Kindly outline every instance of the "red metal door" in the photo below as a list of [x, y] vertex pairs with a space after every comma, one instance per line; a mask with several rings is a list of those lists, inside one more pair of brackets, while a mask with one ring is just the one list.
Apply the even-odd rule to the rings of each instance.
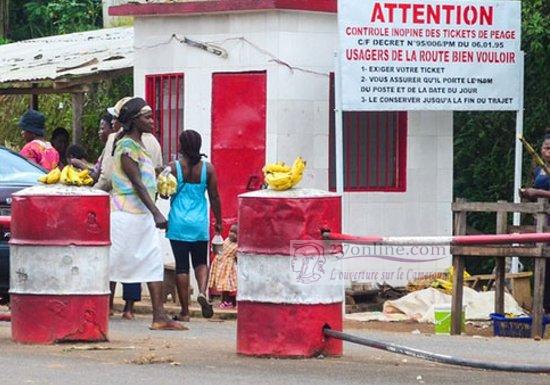
[[237, 196], [246, 191], [259, 189], [263, 181], [261, 169], [265, 163], [266, 121], [266, 72], [247, 72], [245, 73], [219, 73], [213, 74], [212, 94], [212, 137], [211, 154], [212, 162], [216, 169], [222, 206], [223, 222], [223, 235], [226, 236], [230, 225], [237, 221], [238, 203]]

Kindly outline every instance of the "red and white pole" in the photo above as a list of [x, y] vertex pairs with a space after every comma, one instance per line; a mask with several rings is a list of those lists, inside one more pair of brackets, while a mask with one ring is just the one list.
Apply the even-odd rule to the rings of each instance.
[[325, 338], [322, 328], [327, 325], [336, 330], [342, 330], [342, 308], [344, 299], [342, 282], [332, 282], [328, 280], [327, 265], [341, 263], [341, 250], [324, 249], [320, 229], [327, 228], [336, 231], [341, 228], [341, 197], [337, 194], [316, 190], [295, 189], [282, 192], [263, 190], [239, 195], [238, 303], [237, 332], [237, 352], [244, 355], [278, 357], [312, 357], [317, 355], [338, 356], [342, 354], [342, 341]]
[[60, 341], [104, 341], [108, 339], [109, 293], [108, 263], [110, 240], [110, 204], [108, 194], [98, 190], [55, 185], [51, 186], [36, 186], [13, 194], [10, 249], [10, 297], [13, 340], [20, 343], [49, 344]]
[[413, 246], [416, 245], [444, 245], [457, 246], [497, 244], [516, 244], [539, 242], [550, 242], [550, 233], [530, 233], [475, 235], [447, 236], [431, 236], [392, 237], [370, 236], [357, 236], [332, 232], [323, 232], [323, 238], [327, 240], [341, 241], [347, 243], [373, 245]]

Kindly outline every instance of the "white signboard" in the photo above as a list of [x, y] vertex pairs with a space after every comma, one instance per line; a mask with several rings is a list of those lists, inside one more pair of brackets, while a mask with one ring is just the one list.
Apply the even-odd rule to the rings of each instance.
[[414, 0], [380, 1], [370, 0], [339, 0], [339, 27], [343, 110], [519, 110], [519, 66], [521, 11], [519, 1], [490, 1]]

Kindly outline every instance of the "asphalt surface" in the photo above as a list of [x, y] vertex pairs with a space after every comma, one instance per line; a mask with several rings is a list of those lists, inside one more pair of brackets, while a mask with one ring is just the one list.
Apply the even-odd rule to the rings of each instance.
[[[243, 357], [235, 354], [236, 321], [207, 321], [194, 318], [189, 325], [190, 330], [181, 332], [148, 331], [149, 316], [140, 316], [134, 321], [123, 321], [116, 315], [110, 322], [110, 342], [97, 344], [62, 344], [50, 346], [34, 346], [14, 344], [10, 338], [10, 323], [0, 321], [0, 384], [76, 384], [80, 385], [105, 384], [189, 384], [212, 385], [239, 384], [363, 384], [492, 384], [550, 384], [550, 375], [529, 374], [486, 371], [439, 364], [346, 343], [344, 356], [340, 358], [291, 359], [274, 359]], [[372, 337], [438, 353], [497, 362], [508, 362], [550, 365], [550, 340], [534, 341], [527, 339], [454, 337], [350, 329], [345, 331], [353, 334]], [[106, 348], [110, 350], [88, 350]]]

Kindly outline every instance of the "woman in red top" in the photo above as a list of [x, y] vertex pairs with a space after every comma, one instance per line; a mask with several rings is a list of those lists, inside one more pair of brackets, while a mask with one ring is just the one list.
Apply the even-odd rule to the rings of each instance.
[[43, 167], [49, 171], [58, 166], [59, 162], [59, 155], [56, 149], [48, 142], [44, 139], [45, 123], [45, 118], [43, 114], [37, 111], [30, 109], [20, 118], [19, 125], [22, 131], [22, 135], [26, 143], [20, 153], [24, 157]]

